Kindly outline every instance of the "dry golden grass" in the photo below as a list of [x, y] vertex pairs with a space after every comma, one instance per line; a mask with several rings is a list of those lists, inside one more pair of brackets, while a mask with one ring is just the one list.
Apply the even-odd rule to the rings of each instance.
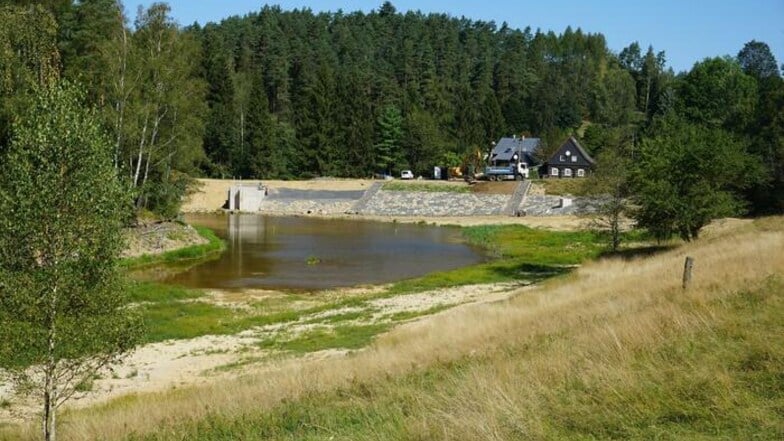
[[[552, 280], [535, 289], [521, 290], [515, 298], [507, 302], [460, 307], [396, 329], [377, 340], [373, 347], [350, 357], [283, 362], [231, 381], [149, 395], [127, 397], [104, 406], [71, 412], [63, 418], [62, 439], [115, 439], [131, 433], [142, 434], [156, 432], [160, 438], [180, 438], [183, 427], [208, 417], [230, 419], [247, 414], [253, 414], [318, 394], [365, 384], [375, 387], [374, 394], [404, 399], [418, 414], [402, 423], [400, 438], [441, 439], [507, 439], [511, 430], [521, 438], [543, 438], [556, 422], [546, 416], [556, 400], [550, 392], [567, 382], [577, 388], [618, 388], [617, 395], [610, 393], [606, 406], [632, 418], [651, 410], [639, 408], [641, 401], [628, 400], [628, 391], [633, 389], [641, 372], [666, 384], [671, 374], [657, 362], [639, 364], [640, 357], [654, 357], [643, 349], [665, 345], [671, 339], [708, 330], [716, 312], [715, 303], [739, 291], [760, 285], [769, 276], [784, 273], [784, 219], [779, 217], [725, 227], [699, 241], [656, 256], [630, 260], [611, 259], [588, 264], [567, 277]], [[465, 368], [446, 376], [443, 392], [420, 393], [396, 382], [400, 376], [450, 362], [464, 362]], [[688, 255], [696, 259], [695, 278], [688, 292], [680, 288], [683, 259]], [[708, 366], [692, 366], [697, 375], [702, 374], [720, 387], [724, 379]], [[579, 403], [572, 403], [572, 420], [589, 421], [592, 416], [581, 414]], [[36, 428], [6, 435], [26, 439], [34, 438]], [[516, 356], [504, 351], [514, 346]]]

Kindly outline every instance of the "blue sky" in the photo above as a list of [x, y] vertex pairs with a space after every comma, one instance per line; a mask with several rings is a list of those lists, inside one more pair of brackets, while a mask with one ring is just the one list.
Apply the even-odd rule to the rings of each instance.
[[[477, 20], [494, 21], [499, 25], [505, 21], [513, 27], [563, 31], [567, 25], [589, 32], [599, 32], [605, 35], [611, 50], [617, 52], [635, 40], [645, 48], [650, 44], [656, 51], [665, 50], [668, 64], [677, 71], [690, 69], [694, 63], [710, 56], [736, 55], [746, 42], [753, 39], [766, 42], [770, 46], [780, 66], [784, 61], [784, 0], [664, 0], [640, 2], [632, 0], [598, 0], [590, 1], [542, 0], [532, 1], [398, 0], [392, 2], [399, 11], [417, 10], [463, 16]], [[173, 15], [180, 24], [203, 23], [259, 10], [265, 2], [246, 0], [169, 0]], [[336, 0], [282, 0], [269, 3], [279, 5], [284, 9], [309, 8], [317, 12], [342, 10], [346, 12], [361, 10], [366, 12], [378, 8], [384, 1]], [[149, 5], [152, 1], [126, 0], [124, 4], [133, 17], [139, 5]]]

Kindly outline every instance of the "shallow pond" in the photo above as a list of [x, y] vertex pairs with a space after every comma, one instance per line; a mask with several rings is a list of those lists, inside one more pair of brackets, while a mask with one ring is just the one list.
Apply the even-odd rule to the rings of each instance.
[[206, 262], [169, 278], [165, 282], [196, 288], [253, 288], [318, 289], [390, 282], [472, 264], [482, 260], [481, 254], [462, 242], [460, 231], [455, 228], [393, 223], [289, 217], [268, 217], [250, 214], [188, 215], [186, 222], [214, 229], [216, 234], [227, 241], [227, 250], [217, 259]]

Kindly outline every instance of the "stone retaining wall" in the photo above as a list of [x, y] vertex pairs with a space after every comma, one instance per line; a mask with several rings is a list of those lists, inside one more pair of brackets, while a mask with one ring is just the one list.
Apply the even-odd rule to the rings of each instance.
[[554, 216], [596, 213], [603, 200], [600, 198], [588, 198], [584, 197], [574, 198], [569, 197], [572, 201], [571, 205], [567, 207], [560, 207], [561, 203], [561, 196], [533, 195], [529, 194], [520, 210], [520, 214], [528, 216]]
[[268, 199], [263, 202], [260, 213], [283, 214], [299, 215], [306, 214], [317, 214], [321, 215], [336, 214], [342, 214], [350, 211], [357, 200], [337, 199], [303, 200], [288, 199], [282, 200], [272, 200]]
[[380, 190], [373, 198], [368, 201], [366, 206], [357, 212], [360, 214], [384, 216], [464, 216], [501, 215], [510, 197], [506, 195], [480, 194], [445, 192], [416, 192], [386, 191]]

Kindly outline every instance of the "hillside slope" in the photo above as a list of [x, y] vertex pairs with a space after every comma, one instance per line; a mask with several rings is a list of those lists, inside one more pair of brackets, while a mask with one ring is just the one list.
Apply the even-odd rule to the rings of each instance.
[[[612, 259], [585, 265], [570, 276], [550, 281], [507, 302], [458, 308], [399, 328], [382, 337], [369, 349], [345, 358], [287, 364], [226, 383], [129, 398], [98, 408], [78, 411], [65, 416], [64, 439], [119, 438], [135, 432], [134, 439], [505, 439], [708, 439], [779, 439], [784, 433], [784, 306], [784, 219], [771, 218], [721, 227], [697, 242], [653, 256], [628, 260]], [[686, 292], [680, 286], [684, 256], [696, 258], [694, 283]]]

